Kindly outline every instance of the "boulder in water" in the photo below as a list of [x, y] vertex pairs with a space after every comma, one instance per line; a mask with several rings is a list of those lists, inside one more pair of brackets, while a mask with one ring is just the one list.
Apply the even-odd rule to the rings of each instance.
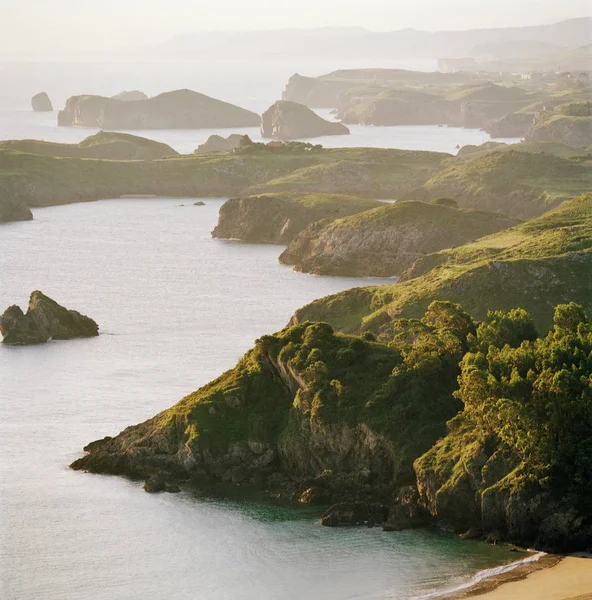
[[83, 337], [90, 337], [97, 336], [99, 327], [95, 321], [73, 310], [68, 310], [39, 291], [34, 291], [30, 297], [28, 309], [26, 314], [16, 305], [9, 307], [0, 318], [0, 332], [3, 337], [3, 343], [7, 344], [24, 345], [44, 343], [51, 339], [62, 340]]
[[42, 92], [33, 96], [31, 102], [33, 111], [38, 112], [53, 112], [53, 106], [49, 97], [46, 92]]

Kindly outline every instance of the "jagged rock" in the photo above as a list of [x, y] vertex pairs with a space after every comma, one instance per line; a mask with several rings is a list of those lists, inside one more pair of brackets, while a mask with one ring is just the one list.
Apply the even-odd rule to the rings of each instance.
[[39, 291], [34, 291], [31, 295], [28, 309], [26, 314], [16, 305], [9, 307], [0, 318], [0, 330], [5, 344], [22, 344], [20, 345], [43, 343], [51, 339], [62, 340], [80, 337], [92, 337], [98, 335], [98, 325], [91, 319], [73, 310], [66, 309]]
[[33, 216], [29, 208], [21, 202], [12, 198], [0, 197], [0, 223], [3, 223], [15, 221], [24, 221], [33, 219]]
[[38, 112], [53, 112], [53, 106], [49, 97], [46, 92], [42, 92], [33, 96], [31, 102], [33, 111]]
[[194, 152], [194, 154], [198, 154], [212, 152], [217, 152], [230, 151], [241, 146], [241, 141], [249, 137], [241, 134], [232, 134], [227, 138], [214, 134], [209, 137], [206, 142], [198, 146], [198, 147]]
[[205, 206], [205, 202], [201, 201], [194, 202], [193, 206]]
[[140, 91], [136, 90], [130, 91], [124, 91], [111, 97], [114, 99], [124, 101], [132, 101], [147, 100], [148, 96], [144, 93]]
[[328, 527], [344, 526], [363, 525], [372, 526], [377, 525], [381, 525], [386, 521], [389, 509], [383, 504], [377, 503], [355, 502], [342, 502], [332, 506], [322, 515], [321, 524]]
[[342, 135], [350, 133], [347, 127], [341, 123], [326, 121], [304, 105], [282, 99], [273, 105], [261, 116], [261, 134], [263, 138], [271, 138], [283, 140], [310, 138], [331, 135]]
[[171, 129], [192, 129], [258, 126], [260, 120], [259, 116], [250, 111], [190, 90], [185, 89], [164, 93], [146, 100], [135, 100], [127, 101], [91, 95], [76, 96], [69, 98], [64, 109], [58, 114], [58, 125], [69, 126], [95, 127], [114, 130]]
[[429, 521], [429, 515], [425, 509], [421, 504], [419, 494], [415, 486], [407, 486], [400, 489], [393, 505], [389, 508], [387, 520], [383, 525], [383, 530], [388, 531], [398, 531], [415, 527], [420, 527], [426, 525]]

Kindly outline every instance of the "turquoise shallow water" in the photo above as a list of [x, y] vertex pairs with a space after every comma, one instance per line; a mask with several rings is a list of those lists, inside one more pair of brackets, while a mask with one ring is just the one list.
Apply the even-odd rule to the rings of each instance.
[[377, 529], [334, 530], [320, 527], [318, 511], [269, 503], [214, 499], [193, 494], [147, 495], [139, 484], [119, 478], [73, 473], [67, 467], [86, 443], [153, 416], [233, 365], [259, 335], [281, 329], [296, 308], [312, 299], [350, 287], [386, 281], [315, 277], [294, 272], [277, 264], [280, 247], [213, 240], [210, 235], [222, 200], [205, 199], [206, 207], [194, 207], [191, 200], [156, 199], [107, 201], [35, 210], [35, 221], [0, 226], [0, 309], [14, 303], [24, 306], [32, 289], [40, 289], [60, 302], [96, 318], [101, 327], [101, 337], [22, 348], [0, 347], [0, 598], [10, 600], [159, 600], [253, 600], [409, 598], [453, 580], [460, 582], [476, 571], [510, 560], [507, 550], [421, 530], [387, 534]]

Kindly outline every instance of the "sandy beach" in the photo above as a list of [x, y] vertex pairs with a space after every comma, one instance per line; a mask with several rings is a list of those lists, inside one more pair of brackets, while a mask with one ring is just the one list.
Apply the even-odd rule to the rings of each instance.
[[580, 555], [562, 557], [547, 555], [535, 563], [524, 565], [498, 578], [491, 578], [482, 582], [477, 586], [447, 597], [447, 600], [459, 600], [463, 598], [477, 598], [481, 600], [592, 600], [592, 555]]

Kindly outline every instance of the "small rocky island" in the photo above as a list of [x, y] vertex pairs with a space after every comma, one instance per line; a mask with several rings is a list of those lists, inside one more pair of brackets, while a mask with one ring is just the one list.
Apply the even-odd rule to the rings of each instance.
[[0, 318], [0, 331], [2, 335], [4, 344], [25, 345], [44, 343], [51, 339], [62, 340], [85, 337], [99, 336], [99, 327], [94, 320], [73, 310], [68, 310], [39, 291], [34, 291], [30, 297], [27, 313], [23, 313], [22, 309], [15, 305], [9, 307]]
[[261, 120], [257, 114], [239, 107], [187, 89], [183, 89], [164, 93], [148, 99], [133, 100], [110, 98], [94, 95], [84, 95], [69, 97], [65, 107], [58, 115], [58, 125], [63, 126], [95, 127], [112, 130], [190, 129], [244, 127], [257, 127]]
[[50, 98], [46, 92], [42, 92], [33, 96], [31, 100], [32, 108], [33, 112], [51, 112], [54, 110]]
[[261, 134], [263, 138], [271, 138], [283, 140], [301, 139], [333, 135], [346, 135], [350, 133], [349, 129], [341, 123], [327, 121], [316, 114], [310, 108], [292, 101], [283, 100], [275, 103], [262, 115], [261, 124]]

